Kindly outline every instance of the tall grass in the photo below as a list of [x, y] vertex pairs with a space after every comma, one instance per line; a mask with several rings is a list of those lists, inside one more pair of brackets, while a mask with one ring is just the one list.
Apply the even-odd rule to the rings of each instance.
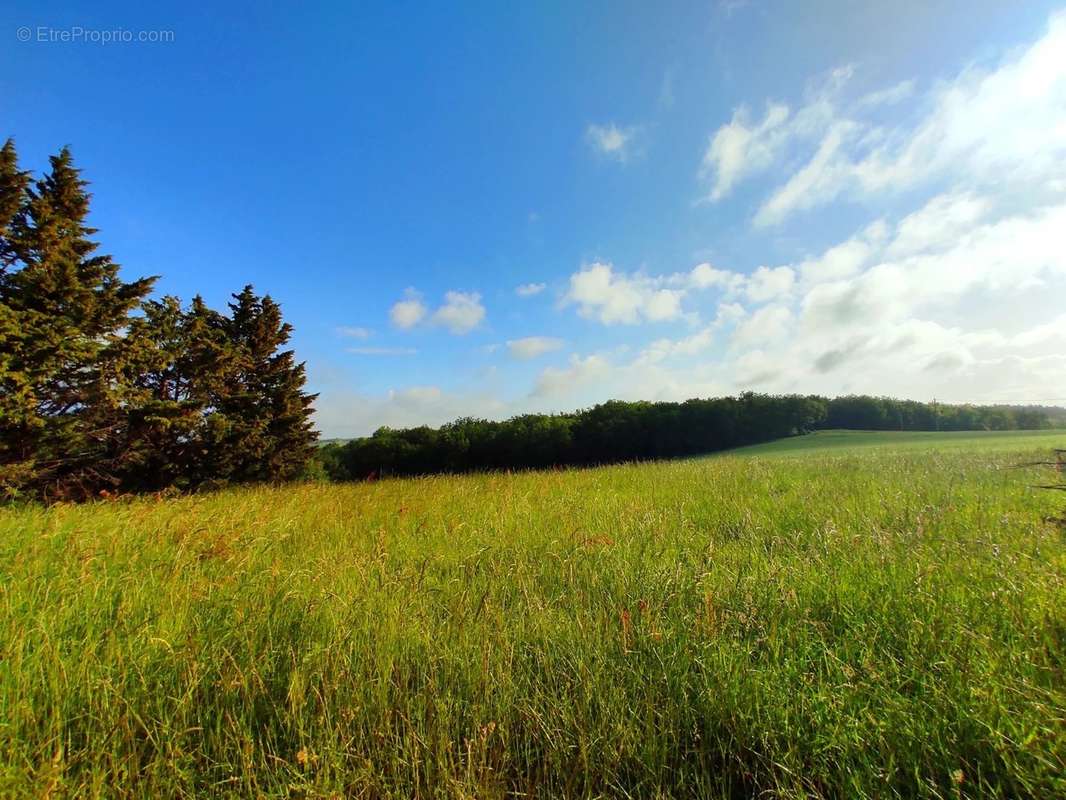
[[[1005, 467], [1034, 455], [975, 447], [949, 450], [836, 450], [807, 458], [727, 457], [589, 470], [241, 490], [184, 498], [0, 511], [0, 796], [71, 797], [251, 796], [467, 797], [1049, 797], [1066, 795], [1066, 538], [1044, 518], [1058, 511], [1061, 498], [1027, 488], [1034, 475]], [[1018, 442], [1024, 448], [1047, 447], [1060, 437]]]

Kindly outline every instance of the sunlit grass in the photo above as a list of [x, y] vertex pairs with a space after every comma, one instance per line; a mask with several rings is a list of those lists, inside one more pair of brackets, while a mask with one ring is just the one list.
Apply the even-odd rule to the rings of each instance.
[[0, 796], [337, 796], [392, 797], [614, 796], [1049, 797], [1066, 794], [1066, 538], [1046, 517], [1061, 512], [1063, 497], [1029, 487], [1048, 475], [1009, 467], [1066, 445], [1066, 434], [1047, 434], [957, 446], [843, 447], [786, 458], [767, 453], [585, 470], [237, 490], [184, 498], [0, 511]]

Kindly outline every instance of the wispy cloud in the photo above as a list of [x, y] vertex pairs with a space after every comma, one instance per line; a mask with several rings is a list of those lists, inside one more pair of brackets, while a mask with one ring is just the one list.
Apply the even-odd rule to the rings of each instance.
[[514, 340], [510, 340], [506, 342], [509, 354], [513, 358], [524, 361], [533, 359], [547, 353], [560, 350], [565, 344], [562, 339], [542, 336], [532, 336]]
[[634, 156], [637, 151], [636, 144], [639, 132], [639, 128], [635, 126], [625, 127], [620, 127], [613, 123], [604, 125], [590, 124], [586, 130], [586, 140], [592, 149], [599, 155], [624, 163]]
[[521, 297], [529, 297], [534, 296], [542, 292], [546, 287], [546, 283], [530, 283], [526, 284], [520, 285], [515, 288], [515, 294]]
[[377, 356], [405, 356], [414, 355], [418, 352], [415, 348], [401, 347], [352, 347], [347, 349], [347, 352], [358, 355]]
[[340, 326], [335, 329], [338, 336], [349, 338], [364, 340], [371, 337], [374, 333], [370, 329], [362, 327], [344, 326]]
[[761, 120], [753, 123], [745, 107], [737, 108], [731, 121], [716, 130], [704, 155], [700, 175], [710, 183], [709, 199], [721, 200], [742, 180], [776, 165], [800, 164], [766, 198], [753, 218], [756, 226], [776, 226], [796, 213], [820, 207], [842, 196], [865, 198], [955, 179], [1001, 191], [1066, 185], [1066, 57], [1066, 11], [1053, 15], [1043, 36], [1026, 49], [1012, 54], [993, 69], [970, 67], [934, 85], [914, 103], [925, 112], [917, 120], [885, 125], [872, 111], [916, 96], [916, 82], [906, 80], [846, 102], [843, 91], [854, 70], [840, 68], [794, 113], [787, 104], [771, 102]]

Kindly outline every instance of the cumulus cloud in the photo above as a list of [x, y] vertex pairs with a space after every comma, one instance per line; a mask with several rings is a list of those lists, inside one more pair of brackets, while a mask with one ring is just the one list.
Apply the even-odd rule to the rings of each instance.
[[[997, 296], [1000, 303], [1016, 291], [1041, 285], [1051, 278], [1066, 276], [1066, 251], [1059, 243], [1066, 220], [1066, 203], [1062, 203], [956, 229], [955, 242], [947, 247], [939, 237], [914, 237], [913, 215], [904, 219], [883, 255], [903, 254], [899, 257], [882, 260], [852, 278], [824, 283], [812, 288], [803, 299], [803, 316], [808, 327], [841, 329], [899, 316], [913, 309], [950, 307], [973, 292]], [[932, 200], [925, 208], [942, 208], [951, 204], [946, 197]], [[915, 242], [924, 240], [924, 249], [914, 251]]]
[[532, 336], [514, 340], [510, 340], [506, 342], [509, 354], [513, 358], [524, 361], [533, 359], [550, 352], [557, 351], [564, 346], [563, 340], [554, 337]]
[[416, 326], [426, 317], [427, 309], [418, 293], [410, 287], [405, 294], [405, 299], [397, 302], [390, 308], [390, 318], [393, 325], [403, 330], [408, 330]]
[[733, 271], [715, 268], [709, 263], [705, 262], [699, 264], [692, 269], [688, 277], [688, 283], [695, 289], [721, 288], [728, 293], [733, 293], [740, 290], [744, 283], [744, 277]]
[[738, 303], [732, 302], [730, 303], [720, 303], [718, 307], [714, 323], [714, 327], [718, 328], [727, 327], [739, 321], [746, 315], [746, 310]]
[[606, 325], [685, 320], [696, 325], [699, 314], [684, 311], [683, 301], [694, 293], [716, 290], [728, 298], [747, 290], [750, 300], [762, 302], [787, 292], [795, 279], [789, 267], [763, 268], [748, 276], [733, 271], [717, 268], [706, 262], [698, 264], [688, 272], [678, 272], [661, 275], [649, 275], [642, 272], [628, 273], [617, 271], [610, 262], [595, 262], [585, 265], [570, 277], [569, 288], [562, 301], [563, 305], [575, 305], [581, 316], [598, 321]]
[[548, 367], [542, 371], [532, 393], [534, 397], [542, 397], [571, 392], [608, 374], [611, 368], [609, 363], [603, 356], [594, 354], [583, 358], [577, 355], [571, 356], [569, 366], [565, 368]]
[[681, 314], [681, 299], [684, 292], [680, 289], [662, 287], [663, 281], [642, 275], [631, 275], [615, 272], [612, 264], [596, 262], [585, 266], [578, 272], [571, 275], [569, 289], [564, 298], [564, 304], [575, 304], [582, 316], [598, 320], [607, 325], [616, 323], [633, 324], [643, 321], [665, 321], [679, 318]]
[[477, 327], [485, 317], [485, 309], [480, 300], [480, 294], [455, 291], [448, 291], [445, 295], [445, 303], [434, 312], [431, 318], [432, 323], [444, 327], [455, 335], [462, 335], [468, 333]]
[[546, 287], [546, 283], [525, 283], [515, 288], [515, 294], [521, 297], [529, 297], [534, 296], [542, 292]]
[[431, 313], [423, 301], [421, 294], [411, 287], [405, 291], [405, 299], [397, 302], [390, 308], [390, 318], [394, 326], [402, 330], [409, 330], [424, 322], [445, 328], [454, 335], [463, 335], [477, 328], [485, 317], [486, 311], [481, 302], [481, 295], [475, 292], [447, 291], [444, 297], [444, 303]]
[[754, 302], [759, 303], [778, 298], [789, 294], [795, 282], [795, 274], [791, 268], [787, 266], [773, 268], [762, 266], [754, 271], [748, 278], [745, 291], [749, 299]]
[[920, 209], [908, 215], [899, 223], [894, 241], [888, 251], [889, 255], [900, 256], [931, 250], [938, 250], [955, 243], [988, 213], [992, 204], [989, 199], [968, 192], [949, 192], [935, 196]]
[[680, 357], [696, 355], [709, 349], [714, 342], [714, 326], [709, 326], [689, 336], [679, 339], [660, 338], [647, 345], [637, 357], [634, 363], [640, 365], [656, 363]]
[[735, 346], [742, 347], [761, 347], [778, 342], [786, 336], [793, 323], [793, 313], [788, 307], [780, 305], [770, 305], [759, 309], [737, 326], [732, 341]]
[[1019, 348], [1029, 348], [1034, 346], [1051, 342], [1060, 343], [1066, 340], [1066, 314], [1060, 314], [1048, 323], [1040, 324], [1026, 330], [1014, 336], [1011, 340], [1012, 345]]
[[796, 266], [804, 284], [809, 285], [850, 277], [869, 263], [884, 242], [888, 234], [888, 227], [883, 220], [877, 220], [849, 239], [830, 247], [819, 256], [806, 259]]
[[620, 127], [613, 123], [604, 125], [590, 124], [586, 130], [586, 140], [591, 148], [599, 155], [624, 163], [636, 153], [636, 146], [639, 130], [636, 126], [626, 127]]

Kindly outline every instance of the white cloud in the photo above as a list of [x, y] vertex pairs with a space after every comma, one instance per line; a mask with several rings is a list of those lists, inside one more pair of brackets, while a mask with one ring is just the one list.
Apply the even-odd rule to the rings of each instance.
[[712, 346], [714, 339], [714, 326], [709, 326], [689, 336], [679, 339], [660, 338], [647, 345], [636, 358], [634, 363], [638, 365], [653, 364], [680, 357], [696, 355], [705, 351]]
[[534, 296], [542, 292], [546, 287], [546, 283], [530, 283], [526, 284], [522, 284], [515, 288], [515, 293], [520, 297], [529, 297]]
[[635, 154], [635, 145], [638, 135], [639, 129], [635, 127], [619, 127], [613, 123], [605, 125], [590, 124], [586, 130], [586, 139], [590, 146], [600, 155], [624, 163]]
[[566, 368], [549, 367], [543, 370], [538, 379], [532, 394], [535, 398], [571, 392], [575, 389], [606, 376], [610, 371], [610, 365], [603, 356], [593, 354], [583, 358], [577, 355], [571, 356], [570, 365]]
[[938, 250], [957, 243], [960, 237], [968, 232], [989, 212], [991, 204], [987, 198], [974, 195], [971, 191], [936, 195], [920, 209], [906, 216], [898, 225], [895, 239], [888, 251], [889, 255], [900, 256], [931, 250]]
[[506, 342], [509, 354], [514, 358], [520, 360], [529, 360], [560, 349], [564, 346], [563, 340], [554, 337], [532, 336], [514, 340], [510, 340]]
[[748, 279], [746, 293], [750, 300], [757, 303], [763, 302], [789, 294], [795, 282], [795, 274], [791, 268], [787, 266], [772, 268], [761, 266], [755, 270]]
[[741, 274], [716, 268], [707, 263], [701, 263], [688, 272], [679, 272], [665, 275], [651, 276], [641, 273], [625, 273], [616, 271], [610, 262], [595, 262], [584, 266], [571, 276], [569, 289], [563, 298], [563, 305], [576, 305], [580, 316], [599, 321], [604, 324], [636, 324], [642, 322], [664, 322], [685, 319], [695, 323], [697, 316], [684, 311], [682, 301], [693, 291], [716, 288], [728, 295], [738, 292], [745, 286], [748, 279]]
[[918, 104], [927, 111], [915, 124], [886, 127], [860, 118], [871, 106], [871, 97], [883, 101], [906, 92], [898, 85], [884, 92], [880, 98], [869, 94], [844, 114], [832, 106], [828, 115], [821, 115], [816, 149], [805, 164], [771, 194], [755, 216], [756, 225], [776, 225], [795, 212], [824, 205], [844, 193], [862, 196], [911, 188], [946, 177], [999, 192], [1026, 187], [1031, 191], [1060, 191], [1066, 176], [1066, 11], [1052, 16], [1042, 38], [991, 70], [968, 67], [952, 79], [936, 84]]
[[890, 87], [868, 93], [859, 99], [858, 103], [859, 107], [879, 107], [898, 103], [912, 96], [915, 89], [915, 82], [911, 80], [904, 80]]
[[828, 248], [820, 257], [807, 259], [796, 266], [806, 286], [852, 276], [868, 263], [884, 242], [888, 234], [888, 228], [884, 220], [876, 220], [858, 234], [841, 243]]
[[714, 325], [717, 328], [727, 327], [743, 319], [746, 314], [745, 310], [739, 303], [720, 303], [718, 307]]
[[340, 326], [335, 329], [338, 336], [363, 340], [367, 339], [373, 335], [372, 331], [364, 327]]
[[787, 335], [794, 321], [792, 312], [788, 307], [780, 305], [769, 305], [759, 309], [737, 326], [732, 342], [735, 346], [744, 347], [764, 347], [770, 344], [777, 343]]
[[427, 313], [427, 309], [418, 293], [409, 287], [406, 291], [406, 299], [397, 302], [390, 308], [390, 318], [394, 326], [403, 330], [408, 330], [419, 324], [425, 317]]
[[1028, 348], [1049, 342], [1061, 342], [1066, 341], [1066, 314], [1060, 314], [1051, 321], [1031, 328], [1013, 337], [1011, 341], [1012, 345], [1019, 348]]
[[[967, 227], [956, 224], [954, 241], [949, 247], [938, 237], [915, 237], [914, 214], [904, 219], [897, 229], [897, 237], [888, 244], [884, 254], [905, 253], [902, 257], [879, 262], [852, 278], [820, 284], [809, 290], [803, 302], [804, 323], [809, 327], [840, 331], [848, 327], [860, 327], [925, 309], [951, 307], [973, 292], [996, 296], [998, 303], [1006, 303], [1011, 293], [1042, 284], [1054, 276], [1066, 276], [1066, 250], [1060, 243], [1066, 224], [1066, 203], [988, 221], [975, 220]], [[939, 198], [926, 205], [925, 209], [951, 208], [950, 198]], [[925, 249], [913, 250], [920, 243]]]
[[610, 263], [596, 262], [585, 266], [570, 277], [570, 287], [564, 298], [564, 304], [577, 304], [579, 314], [587, 318], [596, 319], [605, 324], [635, 324], [641, 321], [662, 321], [680, 316], [680, 293], [676, 290], [660, 289], [658, 281], [641, 275], [630, 276], [622, 273], [616, 273]]
[[483, 320], [486, 313], [479, 294], [475, 292], [449, 291], [445, 293], [444, 303], [430, 314], [429, 310], [423, 301], [421, 294], [411, 287], [405, 291], [405, 299], [394, 304], [390, 310], [390, 318], [394, 326], [403, 330], [410, 330], [426, 320], [433, 325], [442, 326], [455, 335], [463, 335], [476, 328]]
[[736, 109], [730, 122], [720, 127], [711, 138], [702, 160], [699, 174], [702, 179], [712, 183], [708, 199], [718, 201], [727, 196], [736, 184], [748, 177], [765, 171], [785, 154], [794, 142], [817, 138], [837, 116], [838, 95], [854, 73], [849, 65], [832, 70], [828, 75], [808, 86], [806, 103], [793, 113], [789, 106], [781, 102], [768, 101], [762, 121], [751, 124], [749, 110], [743, 105]]
[[770, 103], [767, 107], [762, 121], [754, 125], [750, 124], [748, 108], [741, 107], [734, 112], [731, 122], [721, 127], [711, 138], [702, 160], [701, 176], [714, 179], [709, 198], [714, 201], [724, 198], [738, 181], [749, 174], [763, 170], [771, 164], [788, 138], [787, 130], [783, 127], [791, 112], [786, 105]]
[[839, 184], [846, 169], [840, 162], [838, 154], [844, 145], [857, 134], [859, 127], [848, 120], [835, 122], [826, 133], [813, 157], [801, 170], [796, 173], [763, 204], [755, 215], [754, 222], [756, 226], [765, 226], [778, 223], [795, 210], [809, 208], [816, 204]]
[[485, 316], [485, 309], [480, 300], [480, 294], [457, 291], [448, 291], [445, 295], [445, 303], [435, 311], [431, 318], [432, 323], [444, 327], [455, 335], [463, 335], [473, 330], [481, 323]]
[[704, 262], [693, 268], [689, 274], [688, 282], [693, 289], [721, 288], [730, 294], [740, 290], [744, 283], [744, 277], [738, 273], [713, 267], [710, 263]]

